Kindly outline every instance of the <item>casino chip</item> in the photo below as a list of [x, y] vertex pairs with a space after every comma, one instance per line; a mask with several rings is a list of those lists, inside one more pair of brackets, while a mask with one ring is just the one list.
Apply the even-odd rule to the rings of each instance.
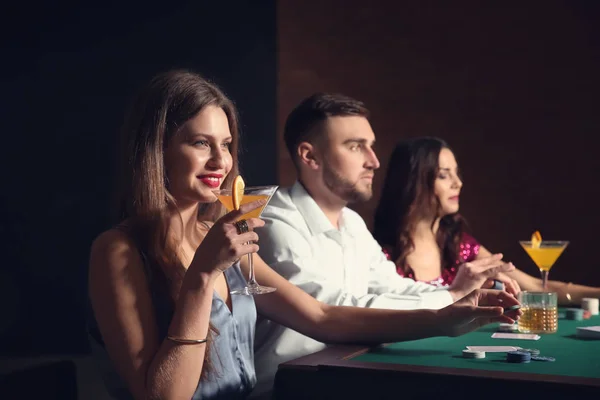
[[508, 312], [520, 309], [522, 307], [519, 305], [514, 305], [504, 308], [504, 314], [507, 314]]
[[532, 357], [530, 353], [529, 352], [519, 351], [510, 351], [512, 352], [507, 352], [507, 362], [514, 363], [528, 363], [530, 362]]
[[566, 319], [580, 321], [584, 320], [583, 319], [583, 314], [584, 310], [580, 308], [568, 308], [566, 311]]
[[466, 358], [478, 359], [482, 359], [486, 357], [486, 353], [484, 351], [480, 351], [464, 349], [462, 352], [463, 357]]
[[510, 333], [514, 332], [518, 332], [518, 326], [516, 323], [512, 324], [506, 323], [500, 323], [498, 327], [498, 331], [501, 332], [506, 332]]
[[530, 353], [532, 357], [533, 356], [538, 356], [540, 354], [540, 350], [538, 349], [529, 349], [523, 348], [519, 351]]
[[591, 315], [599, 315], [600, 313], [600, 299], [596, 298], [583, 298], [581, 302], [581, 308], [585, 311], [586, 311]]
[[554, 362], [555, 360], [556, 359], [552, 357], [540, 356], [533, 356], [532, 355], [531, 360], [538, 361]]

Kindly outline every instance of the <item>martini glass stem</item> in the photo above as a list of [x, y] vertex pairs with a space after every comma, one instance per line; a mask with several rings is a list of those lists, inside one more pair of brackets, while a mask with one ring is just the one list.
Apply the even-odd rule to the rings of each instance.
[[547, 284], [549, 271], [540, 269], [540, 271], [542, 279], [542, 287], [543, 291], [546, 291], [547, 289]]
[[256, 282], [254, 270], [253, 257], [253, 253], [249, 253], [248, 255], [249, 271], [249, 277], [248, 286], [258, 286], [258, 283]]

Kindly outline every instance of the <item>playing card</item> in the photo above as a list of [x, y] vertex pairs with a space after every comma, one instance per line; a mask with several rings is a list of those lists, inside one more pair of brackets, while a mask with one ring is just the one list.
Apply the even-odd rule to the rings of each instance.
[[511, 333], [497, 332], [491, 335], [492, 338], [501, 339], [512, 339], [533, 340], [538, 340], [542, 337], [536, 334], [515, 333]]
[[516, 351], [520, 349], [520, 347], [512, 346], [466, 346], [467, 349], [475, 351], [492, 352], [503, 352]]

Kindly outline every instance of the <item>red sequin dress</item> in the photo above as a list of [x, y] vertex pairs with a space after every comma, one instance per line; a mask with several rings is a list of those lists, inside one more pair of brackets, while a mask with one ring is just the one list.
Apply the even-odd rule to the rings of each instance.
[[[445, 287], [451, 284], [456, 276], [458, 267], [463, 263], [467, 262], [474, 261], [479, 252], [480, 244], [475, 238], [467, 234], [463, 234], [463, 241], [460, 243], [459, 256], [454, 265], [448, 268], [444, 268], [441, 276], [433, 280], [423, 282], [439, 287]], [[416, 280], [412, 269], [408, 268], [408, 272], [406, 273], [399, 267], [396, 268], [399, 275]], [[387, 258], [390, 259], [390, 253], [384, 249], [383, 250]]]

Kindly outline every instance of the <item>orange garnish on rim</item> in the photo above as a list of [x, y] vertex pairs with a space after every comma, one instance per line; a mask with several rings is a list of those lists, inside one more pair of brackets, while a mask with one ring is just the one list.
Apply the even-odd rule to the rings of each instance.
[[239, 175], [234, 178], [232, 189], [232, 198], [233, 207], [236, 211], [239, 209], [244, 195], [245, 183], [240, 175]]
[[539, 231], [535, 231], [532, 235], [531, 238], [531, 242], [532, 248], [539, 248], [541, 244], [542, 240], [542, 237], [540, 232]]

